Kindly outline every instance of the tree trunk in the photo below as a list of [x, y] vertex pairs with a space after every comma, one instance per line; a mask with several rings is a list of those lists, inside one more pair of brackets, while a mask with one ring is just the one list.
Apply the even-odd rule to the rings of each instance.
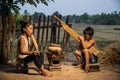
[[6, 22], [7, 24], [6, 19], [7, 21], [6, 17], [7, 17], [9, 13], [9, 9], [7, 5], [6, 4], [6, 0], [2, 0], [1, 13], [2, 11], [2, 36], [1, 47], [1, 51], [2, 61], [1, 59], [2, 63], [6, 63], [7, 61], [7, 57], [6, 44], [6, 40], [7, 30], [7, 26]]

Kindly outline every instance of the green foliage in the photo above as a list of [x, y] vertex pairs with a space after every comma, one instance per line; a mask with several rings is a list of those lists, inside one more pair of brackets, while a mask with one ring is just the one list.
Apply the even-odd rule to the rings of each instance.
[[85, 13], [81, 15], [76, 15], [74, 14], [75, 15], [70, 15], [70, 20], [69, 21], [73, 23], [77, 23], [88, 24], [96, 24], [109, 25], [120, 25], [120, 12], [115, 11], [113, 12], [108, 14], [104, 13], [94, 15], [90, 15], [86, 13]]
[[23, 19], [23, 15], [14, 13], [13, 14], [16, 18], [16, 24], [19, 29], [20, 26], [19, 21]]
[[7, 3], [7, 7], [8, 6], [10, 10], [14, 11], [15, 13], [19, 13], [20, 7], [17, 5], [20, 4], [23, 6], [27, 3], [36, 7], [37, 7], [37, 4], [41, 3], [46, 5], [47, 6], [48, 6], [48, 2], [52, 2], [50, 1], [54, 2], [54, 0], [6, 0], [5, 4], [6, 3]]

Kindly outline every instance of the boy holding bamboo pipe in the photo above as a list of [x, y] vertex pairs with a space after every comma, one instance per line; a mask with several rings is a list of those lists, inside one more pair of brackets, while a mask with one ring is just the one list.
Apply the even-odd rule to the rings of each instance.
[[94, 32], [93, 28], [89, 27], [85, 28], [85, 30], [83, 31], [83, 35], [85, 36], [79, 36], [78, 39], [80, 40], [80, 44], [78, 49], [74, 52], [74, 56], [75, 55], [77, 60], [79, 63], [79, 65], [75, 67], [81, 67], [82, 66], [81, 63], [81, 53], [83, 52], [85, 56], [85, 65], [86, 63], [85, 68], [85, 72], [88, 72], [89, 70], [89, 63], [92, 55], [95, 55], [93, 50], [93, 52], [90, 51], [92, 50], [90, 50], [93, 45], [96, 49], [96, 46], [97, 48], [95, 40], [93, 38]]

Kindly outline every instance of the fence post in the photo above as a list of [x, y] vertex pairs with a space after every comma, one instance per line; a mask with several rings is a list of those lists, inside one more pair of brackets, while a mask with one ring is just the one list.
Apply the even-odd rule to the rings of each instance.
[[2, 40], [2, 37], [1, 39], [2, 35], [1, 28], [0, 30], [0, 63], [2, 63], [2, 57], [1, 48], [2, 44], [1, 46], [2, 42], [1, 44]]
[[52, 33], [52, 43], [56, 43], [56, 33], [57, 35], [56, 30], [56, 25], [58, 24], [54, 23], [53, 22]]

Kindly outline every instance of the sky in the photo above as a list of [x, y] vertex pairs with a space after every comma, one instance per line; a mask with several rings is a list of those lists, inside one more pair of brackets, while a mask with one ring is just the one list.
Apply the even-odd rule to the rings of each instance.
[[50, 2], [47, 7], [46, 5], [40, 3], [40, 4], [37, 5], [37, 7], [32, 6], [28, 4], [27, 4], [23, 6], [19, 5], [21, 9], [20, 12], [22, 15], [25, 9], [26, 10], [31, 14], [34, 14], [34, 12], [42, 12], [47, 15], [52, 15], [54, 12], [58, 11], [60, 14], [65, 15], [74, 15], [72, 14], [80, 15], [86, 12], [91, 15], [95, 14], [99, 14], [104, 12], [105, 13], [110, 13], [115, 11], [119, 12], [120, 10], [120, 0], [53, 0], [56, 2]]

